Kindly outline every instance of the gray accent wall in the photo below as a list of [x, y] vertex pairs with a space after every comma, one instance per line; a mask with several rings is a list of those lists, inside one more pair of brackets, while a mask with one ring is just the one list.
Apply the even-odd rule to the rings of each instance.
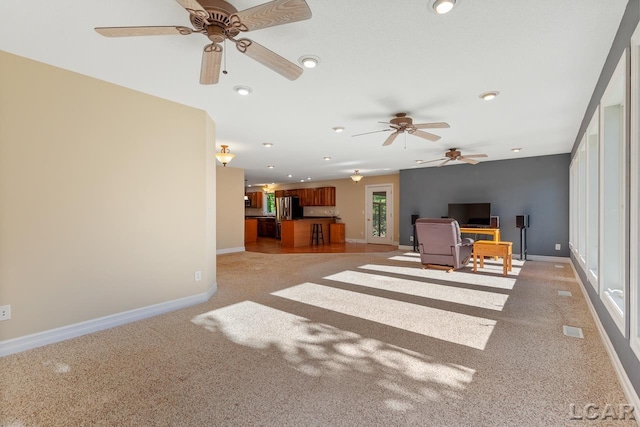
[[[555, 155], [496, 161], [483, 161], [476, 165], [460, 164], [441, 167], [429, 167], [410, 169], [400, 171], [400, 245], [412, 245], [410, 238], [413, 233], [411, 215], [416, 214], [423, 218], [447, 216], [449, 203], [491, 203], [491, 214], [499, 217], [502, 241], [512, 241], [514, 253], [520, 253], [520, 231], [516, 226], [516, 215], [529, 214], [530, 226], [527, 230], [527, 254], [537, 255], [569, 257], [569, 174], [570, 154]], [[554, 250], [557, 243], [561, 244], [561, 251]], [[491, 237], [478, 235], [478, 239], [491, 239]]]

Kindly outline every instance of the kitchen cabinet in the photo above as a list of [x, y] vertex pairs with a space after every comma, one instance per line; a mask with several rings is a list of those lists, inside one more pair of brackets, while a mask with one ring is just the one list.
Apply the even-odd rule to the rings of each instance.
[[345, 223], [330, 223], [330, 243], [345, 243]]
[[276, 238], [276, 223], [275, 218], [271, 217], [261, 217], [257, 219], [258, 223], [257, 235], [260, 237], [267, 237]]
[[335, 187], [319, 187], [317, 188], [304, 188], [300, 189], [278, 190], [275, 191], [275, 197], [279, 197], [294, 196], [299, 198], [301, 206], [336, 206], [336, 191]]
[[245, 204], [245, 207], [254, 208], [262, 208], [263, 204], [263, 197], [262, 192], [252, 192], [250, 193], [246, 193], [246, 195], [249, 199], [248, 203]]
[[244, 243], [253, 243], [257, 242], [257, 229], [258, 223], [257, 219], [245, 219], [245, 230]]

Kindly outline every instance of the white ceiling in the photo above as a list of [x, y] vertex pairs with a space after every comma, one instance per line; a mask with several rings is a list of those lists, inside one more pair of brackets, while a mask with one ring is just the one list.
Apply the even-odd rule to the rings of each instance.
[[[218, 85], [202, 86], [198, 83], [202, 48], [208, 41], [203, 35], [107, 38], [94, 33], [94, 26], [163, 25], [190, 25], [187, 12], [174, 0], [30, 0], [1, 0], [0, 5], [0, 49], [171, 100], [206, 110], [217, 124], [217, 145], [228, 144], [236, 157], [229, 166], [244, 168], [249, 184], [294, 182], [311, 176], [312, 181], [346, 178], [357, 168], [364, 175], [381, 175], [417, 166], [415, 161], [440, 158], [448, 147], [459, 147], [463, 153], [487, 153], [487, 161], [569, 152], [627, 4], [627, 0], [464, 0], [448, 15], [438, 15], [428, 10], [428, 0], [307, 0], [314, 17], [308, 20], [243, 34], [295, 63], [305, 53], [321, 57], [321, 64], [292, 82], [227, 46], [227, 75], [221, 75]], [[408, 112], [416, 122], [447, 121], [452, 128], [433, 130], [443, 138], [435, 143], [413, 136], [400, 135], [391, 146], [383, 147], [387, 132], [356, 137], [352, 134], [385, 129], [378, 121], [387, 121], [397, 112]], [[240, 10], [259, 4], [264, 0], [229, 0]], [[491, 102], [480, 100], [479, 93], [497, 89], [501, 95]], [[253, 89], [251, 96], [240, 97], [231, 88], [245, 84]], [[337, 125], [347, 129], [339, 135], [331, 130]], [[263, 148], [264, 141], [274, 143], [273, 148]], [[521, 146], [520, 154], [509, 150]]]

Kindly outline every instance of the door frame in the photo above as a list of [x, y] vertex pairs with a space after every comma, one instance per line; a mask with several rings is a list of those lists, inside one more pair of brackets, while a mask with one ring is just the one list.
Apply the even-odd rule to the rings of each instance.
[[[394, 241], [394, 228], [393, 224], [394, 218], [393, 205], [394, 207], [394, 192], [393, 183], [388, 183], [386, 184], [377, 184], [365, 185], [365, 241], [369, 244], [384, 244], [393, 245]], [[373, 237], [371, 232], [373, 223], [372, 218], [373, 217], [372, 206], [373, 192], [385, 190], [387, 191], [386, 219], [387, 221], [387, 230], [386, 237]]]

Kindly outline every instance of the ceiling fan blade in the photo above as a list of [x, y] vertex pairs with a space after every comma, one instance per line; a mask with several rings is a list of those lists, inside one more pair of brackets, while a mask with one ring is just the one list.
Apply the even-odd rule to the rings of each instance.
[[468, 154], [470, 155], [466, 155], [463, 157], [472, 158], [484, 158], [488, 157], [487, 154]]
[[244, 39], [234, 40], [239, 51], [243, 53], [281, 75], [290, 80], [296, 80], [303, 72], [302, 68], [284, 58], [261, 45], [251, 40], [243, 38]]
[[160, 35], [189, 35], [194, 31], [189, 28], [180, 26], [133, 26], [131, 27], [96, 27], [95, 31], [104, 36], [111, 37], [147, 36]]
[[200, 83], [204, 85], [214, 84], [218, 83], [220, 73], [222, 57], [222, 47], [214, 43], [206, 46], [203, 51], [200, 79]]
[[416, 129], [408, 132], [411, 133], [411, 134], [428, 140], [431, 141], [437, 141], [441, 138], [440, 136], [425, 132]]
[[471, 159], [467, 157], [463, 156], [459, 156], [457, 160], [471, 164], [477, 164], [480, 162], [477, 160]]
[[421, 162], [421, 164], [433, 163], [434, 162], [446, 160], [446, 158], [439, 158], [441, 159], [437, 159], [426, 161]]
[[190, 14], [202, 17], [207, 21], [209, 17], [209, 14], [202, 6], [198, 1], [194, 0], [176, 0], [181, 6], [187, 10]]
[[244, 31], [256, 30], [278, 25], [309, 19], [311, 18], [312, 14], [305, 0], [276, 0], [270, 2], [237, 12], [235, 15], [239, 20], [242, 25], [238, 27]]
[[385, 146], [392, 144], [396, 138], [396, 137], [401, 133], [396, 130], [395, 132], [390, 135], [389, 136], [382, 145]]
[[352, 137], [360, 136], [370, 134], [382, 132], [392, 131], [394, 129], [383, 129], [385, 130], [381, 130], [369, 132], [358, 134], [352, 135]]
[[449, 124], [445, 122], [436, 122], [432, 123], [414, 124], [413, 127], [417, 129], [441, 128], [450, 128]]
[[443, 166], [452, 160], [450, 159], [448, 159], [438, 165], [437, 167], [439, 167]]

